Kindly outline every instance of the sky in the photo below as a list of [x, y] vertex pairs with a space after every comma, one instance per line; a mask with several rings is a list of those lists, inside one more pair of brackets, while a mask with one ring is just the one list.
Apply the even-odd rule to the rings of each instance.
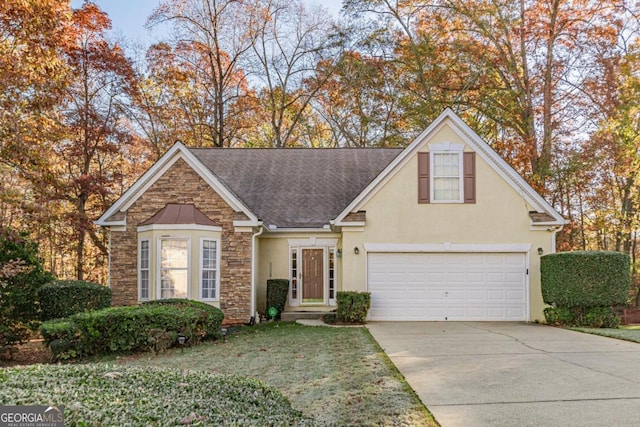
[[[118, 38], [125, 38], [133, 43], [138, 42], [146, 45], [158, 40], [162, 37], [154, 31], [150, 33], [144, 28], [144, 24], [154, 8], [159, 4], [160, 0], [93, 0], [103, 11], [107, 13], [112, 21], [112, 35]], [[342, 0], [303, 0], [310, 4], [320, 4], [324, 7], [337, 18], [342, 5]], [[74, 8], [80, 8], [84, 0], [71, 0], [71, 6]]]

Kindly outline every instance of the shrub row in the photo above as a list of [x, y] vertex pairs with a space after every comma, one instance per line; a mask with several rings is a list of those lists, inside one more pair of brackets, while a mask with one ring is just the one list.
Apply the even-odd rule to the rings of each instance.
[[201, 316], [201, 320], [204, 326], [206, 334], [205, 338], [220, 338], [220, 327], [224, 319], [224, 315], [222, 311], [216, 307], [200, 301], [176, 298], [169, 299], [155, 300], [144, 302], [143, 306], [164, 306], [189, 307], [202, 310]]
[[67, 317], [84, 311], [97, 310], [110, 307], [111, 301], [111, 290], [104, 286], [89, 282], [84, 281], [66, 280], [59, 280], [45, 285], [38, 290], [38, 300], [40, 301], [41, 317], [42, 321]]
[[585, 307], [564, 307], [549, 307], [544, 310], [545, 319], [548, 324], [560, 326], [571, 326], [601, 328], [617, 328], [620, 324], [620, 320], [611, 307], [605, 306], [583, 308]]
[[65, 426], [177, 426], [182, 425], [235, 426], [311, 426], [316, 424], [293, 408], [287, 399], [277, 390], [257, 380], [217, 375], [202, 371], [185, 372], [181, 370], [128, 367], [124, 368], [105, 364], [84, 365], [39, 365], [3, 370], [0, 391], [0, 405], [41, 405], [45, 402], [64, 404]]
[[51, 348], [53, 360], [58, 360], [80, 358], [93, 355], [147, 351], [159, 352], [176, 345], [178, 336], [184, 336], [188, 344], [195, 344], [207, 337], [217, 336], [223, 316], [221, 311], [214, 307], [203, 309], [194, 301], [187, 302], [183, 300], [172, 304], [154, 304], [108, 308], [102, 310], [80, 313], [64, 319], [53, 320], [42, 323], [40, 330], [45, 342]]

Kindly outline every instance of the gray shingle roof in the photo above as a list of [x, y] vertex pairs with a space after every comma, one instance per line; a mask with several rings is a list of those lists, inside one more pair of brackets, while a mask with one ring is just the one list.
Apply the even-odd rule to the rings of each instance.
[[274, 225], [280, 228], [314, 228], [326, 225], [340, 213], [403, 149], [381, 148], [337, 149], [253, 149], [207, 148], [209, 149], [189, 149], [215, 176], [267, 225]]

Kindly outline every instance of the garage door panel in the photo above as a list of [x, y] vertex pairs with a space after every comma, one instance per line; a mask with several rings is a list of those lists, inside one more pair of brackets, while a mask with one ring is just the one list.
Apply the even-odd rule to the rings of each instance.
[[524, 291], [522, 290], [508, 290], [506, 293], [506, 300], [512, 303], [523, 303], [523, 305], [526, 301], [526, 296]]
[[369, 253], [368, 258], [368, 289], [372, 295], [371, 319], [376, 320], [526, 320], [526, 258], [524, 253]]
[[486, 297], [485, 295], [486, 295], [484, 290], [469, 290], [467, 294], [467, 299], [470, 303], [474, 303], [484, 301]]

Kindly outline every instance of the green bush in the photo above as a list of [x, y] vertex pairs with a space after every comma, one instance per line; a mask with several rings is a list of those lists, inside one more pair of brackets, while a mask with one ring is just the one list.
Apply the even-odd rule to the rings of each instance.
[[544, 310], [545, 319], [548, 324], [562, 326], [590, 327], [593, 328], [616, 328], [620, 325], [620, 320], [611, 307], [607, 306], [601, 306], [597, 307], [590, 307], [586, 308], [582, 307], [549, 307]]
[[608, 307], [591, 307], [586, 311], [584, 319], [584, 326], [596, 328], [617, 328], [620, 324], [620, 319], [614, 312], [612, 308], [607, 306]]
[[143, 305], [148, 306], [159, 305], [157, 306], [168, 305], [183, 307], [189, 307], [204, 310], [202, 315], [206, 333], [205, 338], [220, 338], [220, 333], [221, 325], [224, 319], [224, 314], [221, 309], [201, 301], [177, 298], [170, 298], [168, 299], [155, 300], [144, 302]]
[[546, 255], [541, 258], [541, 280], [543, 300], [547, 304], [559, 307], [589, 307], [622, 305], [626, 304], [631, 284], [630, 265], [629, 255], [623, 253], [599, 251], [576, 251], [559, 253]]
[[322, 321], [326, 324], [327, 324], [331, 325], [336, 323], [337, 321], [337, 314], [334, 312], [330, 312], [332, 313], [327, 313], [322, 315]]
[[269, 279], [267, 282], [267, 313], [270, 307], [275, 307], [278, 311], [276, 318], [280, 320], [281, 314], [284, 310], [288, 296], [289, 286], [289, 280], [285, 279]]
[[186, 306], [154, 305], [117, 307], [80, 313], [64, 319], [44, 322], [40, 329], [46, 344], [50, 346], [54, 360], [79, 358], [94, 355], [148, 351], [158, 352], [177, 344], [177, 337], [181, 335], [185, 336], [188, 344], [195, 344], [201, 341], [213, 326], [214, 321], [210, 313], [200, 308]]
[[38, 290], [38, 300], [40, 304], [41, 312], [41, 318], [43, 321], [60, 318], [64, 318], [84, 311], [97, 310], [110, 307], [111, 301], [111, 290], [104, 286], [94, 283], [84, 281], [66, 280], [55, 281], [45, 285]]
[[574, 324], [575, 320], [575, 316], [574, 312], [570, 309], [566, 307], [548, 307], [544, 309], [544, 315], [547, 323], [551, 325], [570, 325]]
[[0, 404], [16, 406], [31, 405], [41, 405], [45, 402], [64, 403], [65, 427], [94, 426], [177, 426], [182, 425], [215, 426], [314, 426], [314, 422], [292, 407], [288, 400], [276, 389], [254, 379], [217, 375], [209, 372], [131, 367], [121, 367], [108, 364], [92, 364], [88, 365], [37, 365], [3, 370], [0, 379]]
[[36, 329], [39, 322], [39, 308], [37, 302], [37, 292], [40, 287], [54, 278], [50, 273], [45, 271], [38, 256], [38, 245], [27, 238], [25, 233], [18, 233], [11, 229], [0, 227], [0, 354], [4, 354], [4, 347], [24, 342], [29, 338], [31, 330]]
[[338, 322], [360, 324], [365, 323], [366, 317], [371, 305], [371, 295], [369, 292], [339, 291], [337, 294], [337, 308], [336, 313]]

